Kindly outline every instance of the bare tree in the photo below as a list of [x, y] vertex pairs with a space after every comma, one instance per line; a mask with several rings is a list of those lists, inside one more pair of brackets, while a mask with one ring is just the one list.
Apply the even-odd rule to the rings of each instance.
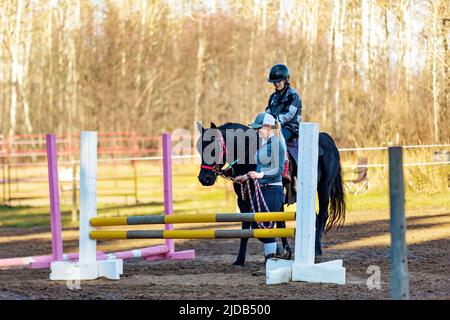
[[[0, 2], [0, 119], [3, 133], [62, 131], [85, 129], [108, 131], [139, 131], [155, 134], [178, 127], [191, 128], [193, 119], [204, 120], [246, 122], [265, 107], [268, 96], [273, 89], [266, 81], [267, 71], [274, 62], [286, 62], [292, 71], [291, 83], [300, 91], [304, 107], [303, 116], [309, 121], [319, 121], [322, 128], [337, 137], [338, 142], [353, 144], [384, 143], [398, 133], [405, 141], [416, 142], [446, 141], [450, 138], [449, 113], [449, 1], [405, 0], [338, 0], [328, 1], [310, 0], [200, 1], [196, 0], [170, 1], [117, 0], [105, 1], [75, 0], [59, 1], [12, 0]], [[422, 125], [411, 126], [419, 118]]]

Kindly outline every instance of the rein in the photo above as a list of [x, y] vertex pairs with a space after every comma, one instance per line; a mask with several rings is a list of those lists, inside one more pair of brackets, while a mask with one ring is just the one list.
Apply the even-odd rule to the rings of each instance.
[[[253, 182], [255, 187], [255, 195], [258, 212], [262, 212], [261, 209], [261, 202], [262, 202], [266, 211], [264, 212], [270, 212], [264, 198], [259, 181], [256, 179], [252, 179]], [[250, 184], [250, 180], [248, 180], [241, 184], [241, 195], [243, 200], [246, 200], [246, 193], [247, 193], [251, 207], [252, 212], [254, 213], [256, 212], [255, 207], [253, 202], [253, 198], [251, 192]], [[264, 229], [269, 229], [273, 228], [275, 222], [271, 221], [270, 220], [269, 226], [265, 227], [264, 223], [260, 222], [257, 223], [259, 228]], [[248, 175], [246, 176], [250, 178]]]
[[[213, 166], [205, 165], [201, 165], [201, 168], [213, 171], [215, 176], [219, 176], [223, 178], [231, 181], [232, 177], [225, 174], [226, 170], [232, 169], [233, 165], [237, 163], [239, 159], [236, 159], [224, 169], [222, 171], [220, 163]], [[261, 202], [262, 202], [266, 211], [264, 212], [270, 212], [264, 198], [259, 181], [256, 179], [252, 179], [255, 187], [255, 195], [258, 212], [262, 212], [261, 209]], [[255, 207], [253, 202], [253, 198], [251, 193], [250, 180], [246, 180], [241, 186], [241, 191], [242, 199], [246, 201], [246, 193], [247, 193], [251, 207], [252, 212], [256, 212]], [[227, 152], [224, 138], [220, 130], [218, 130], [221, 145], [221, 149], [220, 158], [224, 158], [223, 157]], [[270, 229], [274, 227], [274, 222], [270, 221], [268, 228], [261, 222], [257, 223], [259, 228], [264, 229]], [[248, 179], [250, 177], [247, 175]]]
[[[220, 163], [213, 166], [203, 165], [202, 164], [200, 168], [210, 170], [214, 172], [215, 176], [219, 176], [223, 178], [228, 180], [232, 180], [232, 177], [226, 175], [225, 172], [230, 169], [232, 169], [232, 166], [237, 163], [238, 159], [234, 161], [225, 168], [222, 171]], [[226, 148], [225, 141], [221, 132], [218, 128], [217, 130], [218, 130], [221, 147], [221, 151], [219, 157], [219, 158], [223, 158], [225, 156], [227, 152]]]

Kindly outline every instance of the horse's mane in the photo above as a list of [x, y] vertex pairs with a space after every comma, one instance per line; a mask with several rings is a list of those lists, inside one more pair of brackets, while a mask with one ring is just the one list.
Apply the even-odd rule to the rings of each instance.
[[243, 130], [251, 129], [247, 126], [239, 123], [228, 122], [224, 124], [219, 126], [218, 128], [223, 129], [245, 129]]

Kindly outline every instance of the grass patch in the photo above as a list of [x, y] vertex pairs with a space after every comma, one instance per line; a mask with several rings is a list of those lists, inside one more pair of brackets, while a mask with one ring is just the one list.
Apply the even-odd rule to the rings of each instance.
[[[189, 191], [185, 196], [174, 199], [174, 214], [193, 214], [226, 212], [230, 213], [235, 212], [237, 206], [234, 194], [230, 194], [227, 203], [223, 190], [215, 188], [205, 188], [200, 191]], [[0, 206], [0, 227], [18, 227], [22, 228], [39, 227], [48, 227], [50, 223], [49, 206], [18, 206], [14, 207], [6, 206]], [[383, 191], [378, 190], [358, 195], [347, 194], [348, 212], [385, 210], [389, 212], [389, 196], [387, 190]], [[97, 209], [100, 216], [132, 215], [153, 214], [161, 214], [164, 210], [163, 202], [159, 201], [153, 201], [138, 204], [140, 205], [110, 205], [102, 203], [98, 205]], [[408, 191], [406, 194], [406, 210], [412, 210], [430, 208], [428, 209], [450, 208], [450, 192], [438, 192], [431, 194]], [[71, 207], [65, 205], [61, 207], [62, 213], [62, 221], [63, 227], [73, 227], [77, 225], [71, 222]], [[285, 210], [290, 211], [295, 210], [295, 206], [285, 207]]]
[[[137, 165], [137, 179], [135, 184], [133, 167], [128, 164], [111, 166], [100, 164], [97, 191], [98, 200], [97, 207], [99, 216], [115, 216], [153, 214], [160, 214], [164, 212], [163, 197], [163, 176], [154, 176], [161, 173], [161, 163], [143, 163]], [[214, 187], [202, 187], [197, 180], [198, 164], [180, 163], [174, 162], [173, 169], [174, 214], [193, 214], [227, 212], [231, 213], [237, 211], [236, 197], [229, 181], [218, 180]], [[21, 198], [25, 200], [12, 202], [13, 206], [0, 206], [0, 227], [49, 227], [50, 223], [46, 166], [36, 168], [24, 168], [16, 172], [14, 176], [25, 179], [32, 177], [41, 177], [42, 181], [16, 183], [11, 185], [11, 197]], [[423, 209], [450, 208], [450, 190], [447, 186], [447, 177], [450, 173], [450, 166], [420, 167], [405, 168], [406, 210]], [[348, 212], [385, 210], [389, 212], [389, 196], [387, 188], [388, 173], [386, 168], [371, 168], [368, 173], [369, 179], [369, 191], [359, 195], [353, 195], [347, 192]], [[78, 225], [71, 222], [71, 205], [72, 199], [71, 180], [61, 184], [60, 199], [63, 227], [74, 227]], [[430, 161], [428, 156], [405, 151], [405, 162]], [[386, 154], [382, 152], [371, 156], [370, 163], [386, 163]], [[345, 163], [357, 163], [356, 154], [353, 158], [346, 154]], [[284, 209], [290, 211], [295, 210], [295, 205]], [[76, 198], [80, 198], [78, 189]]]

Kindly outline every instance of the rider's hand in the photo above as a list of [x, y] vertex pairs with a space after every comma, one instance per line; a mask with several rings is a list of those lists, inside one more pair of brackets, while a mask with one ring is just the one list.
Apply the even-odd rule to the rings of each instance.
[[248, 174], [252, 179], [259, 179], [263, 178], [264, 174], [263, 172], [250, 171]]

